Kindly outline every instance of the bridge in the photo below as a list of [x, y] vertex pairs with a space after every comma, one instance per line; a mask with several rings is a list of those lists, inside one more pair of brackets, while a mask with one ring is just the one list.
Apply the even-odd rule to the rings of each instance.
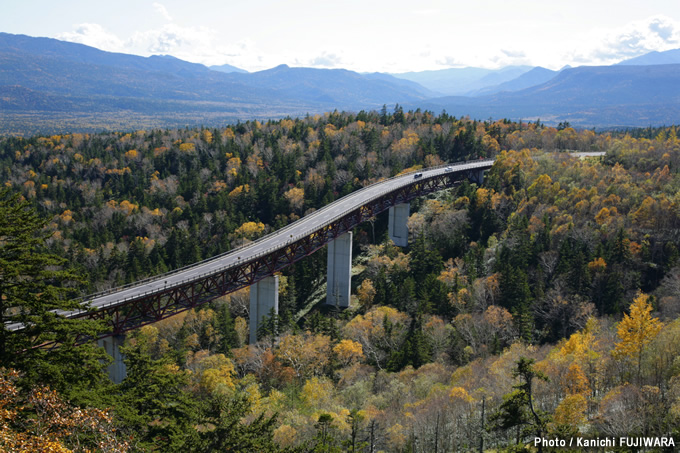
[[[352, 239], [352, 228], [384, 211], [389, 210], [389, 236], [398, 246], [408, 245], [408, 230], [406, 224], [409, 214], [409, 202], [416, 198], [454, 186], [465, 180], [481, 184], [485, 170], [491, 169], [494, 159], [488, 159], [435, 167], [390, 178], [362, 188], [280, 229], [243, 246], [201, 262], [127, 285], [84, 297], [84, 309], [57, 313], [69, 318], [105, 319], [111, 328], [99, 341], [114, 358], [114, 365], [109, 370], [115, 382], [123, 379], [125, 373], [118, 347], [123, 341], [125, 332], [172, 316], [246, 287], [250, 287], [250, 342], [255, 343], [258, 326], [271, 312], [278, 313], [278, 272], [320, 249], [328, 244], [327, 303], [340, 307], [348, 307], [350, 302]], [[22, 325], [10, 325], [9, 329], [18, 330]]]
[[[110, 319], [111, 334], [115, 335], [174, 315], [245, 287], [260, 284], [255, 290], [250, 303], [259, 296], [257, 308], [262, 308], [272, 283], [267, 281], [280, 271], [328, 244], [329, 248], [328, 257], [328, 302], [341, 307], [349, 307], [349, 270], [351, 254], [351, 229], [390, 208], [389, 234], [397, 245], [406, 246], [408, 237], [406, 223], [409, 213], [408, 203], [415, 198], [454, 186], [464, 180], [481, 183], [484, 171], [490, 169], [495, 160], [489, 159], [450, 165], [445, 165], [399, 176], [378, 182], [354, 192], [280, 229], [243, 246], [209, 259], [174, 271], [86, 297], [90, 309], [59, 313], [70, 318]], [[268, 305], [255, 316], [251, 313], [250, 318], [258, 320], [269, 313]]]
[[[118, 347], [122, 344], [125, 332], [167, 318], [243, 288], [250, 287], [250, 342], [255, 343], [258, 326], [271, 312], [278, 313], [278, 272], [328, 244], [327, 293], [326, 303], [340, 307], [348, 307], [350, 302], [352, 239], [351, 229], [389, 209], [389, 237], [399, 246], [408, 246], [408, 230], [409, 202], [418, 197], [455, 186], [465, 180], [481, 184], [486, 170], [492, 167], [494, 158], [435, 167], [394, 177], [372, 184], [343, 197], [287, 226], [231, 251], [177, 270], [83, 298], [83, 310], [56, 312], [68, 318], [105, 319], [112, 328], [99, 339], [100, 343], [115, 360], [108, 371], [114, 381], [119, 382], [125, 377], [125, 369]], [[602, 157], [604, 152], [570, 153], [574, 157]], [[20, 330], [24, 326], [18, 323], [7, 325], [8, 330]]]
[[[125, 377], [125, 369], [118, 347], [122, 344], [125, 332], [172, 316], [246, 287], [250, 287], [250, 343], [256, 342], [258, 325], [273, 311], [278, 314], [278, 272], [327, 245], [328, 249], [327, 290], [327, 304], [349, 308], [351, 283], [352, 229], [361, 223], [389, 209], [389, 237], [399, 246], [408, 246], [407, 220], [409, 215], [409, 202], [416, 198], [457, 185], [465, 180], [481, 184], [485, 171], [492, 167], [494, 159], [439, 166], [386, 179], [360, 189], [278, 230], [240, 247], [204, 261], [127, 285], [84, 297], [82, 310], [56, 312], [67, 318], [105, 319], [111, 328], [99, 338], [99, 342], [115, 360], [109, 371], [113, 381], [119, 382]], [[10, 330], [19, 330], [24, 327], [20, 322], [5, 326]]]

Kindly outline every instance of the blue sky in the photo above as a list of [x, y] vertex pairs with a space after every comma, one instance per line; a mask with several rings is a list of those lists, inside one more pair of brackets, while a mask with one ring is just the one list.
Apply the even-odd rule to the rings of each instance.
[[105, 50], [141, 55], [168, 54], [190, 61], [209, 65], [227, 63], [252, 71], [265, 69], [278, 65], [343, 68], [359, 71], [405, 72], [468, 66], [495, 68], [511, 64], [538, 65], [554, 69], [564, 66], [609, 64], [654, 50], [662, 51], [680, 47], [680, 0], [576, 0], [564, 1], [450, 0], [391, 1], [353, 0], [260, 0], [251, 2], [226, 0], [115, 0], [3, 0], [0, 16], [0, 32], [50, 37], [87, 44]]

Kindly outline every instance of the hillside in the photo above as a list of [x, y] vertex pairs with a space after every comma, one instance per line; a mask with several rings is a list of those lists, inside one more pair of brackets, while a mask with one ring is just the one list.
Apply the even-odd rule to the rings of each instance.
[[[680, 353], [680, 255], [678, 248], [680, 225], [680, 151], [676, 128], [651, 128], [619, 134], [507, 121], [482, 122], [397, 109], [391, 112], [334, 113], [262, 123], [249, 121], [226, 127], [0, 138], [0, 166], [5, 184], [0, 193], [0, 253], [6, 314], [34, 315], [30, 339], [21, 332], [2, 332], [0, 344], [25, 344], [39, 334], [48, 339], [56, 328], [63, 345], [53, 352], [0, 348], [0, 404], [4, 409], [0, 446], [9, 451], [47, 451], [49, 446], [150, 452], [225, 451], [225, 445], [252, 445], [251, 451], [346, 451], [414, 451], [455, 451], [465, 451], [469, 445], [516, 449], [541, 433], [553, 437], [677, 436], [680, 423], [677, 357]], [[264, 322], [257, 342], [247, 345], [248, 289], [241, 290], [127, 334], [124, 350], [128, 376], [116, 387], [105, 377], [95, 342], [73, 348], [75, 335], [93, 328], [34, 314], [52, 307], [56, 287], [47, 285], [40, 293], [15, 289], [36, 286], [36, 260], [49, 251], [49, 283], [89, 293], [183, 266], [254, 240], [352, 191], [399, 172], [487, 156], [497, 157], [482, 185], [466, 184], [411, 202], [409, 247], [398, 248], [386, 238], [387, 212], [354, 229], [352, 307], [342, 311], [315, 302], [314, 293], [324, 288], [326, 255], [322, 249], [281, 272], [279, 314]], [[539, 419], [513, 419], [507, 415], [528, 410], [529, 396]], [[605, 158], [573, 158], [565, 150], [606, 152]], [[23, 234], [27, 225], [39, 229], [34, 238]], [[54, 274], [56, 262], [69, 273]], [[35, 405], [57, 409], [35, 412]]]

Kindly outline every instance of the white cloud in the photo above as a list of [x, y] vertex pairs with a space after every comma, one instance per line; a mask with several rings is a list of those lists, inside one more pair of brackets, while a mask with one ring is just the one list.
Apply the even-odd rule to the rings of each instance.
[[647, 18], [647, 19], [630, 23], [623, 27], [611, 30], [597, 31], [591, 33], [587, 36], [582, 37], [581, 42], [582, 46], [578, 49], [567, 53], [567, 60], [577, 64], [610, 64], [645, 54], [654, 51], [663, 51], [680, 47], [680, 23], [668, 17], [660, 15]]
[[464, 62], [455, 57], [451, 56], [445, 56], [435, 61], [437, 65], [448, 68], [458, 68], [466, 66]]
[[125, 51], [125, 43], [115, 35], [104, 29], [101, 25], [92, 23], [84, 23], [77, 26], [74, 31], [62, 33], [56, 36], [57, 39], [83, 44], [107, 51], [117, 52], [121, 52]]
[[[225, 43], [220, 40], [219, 35], [215, 30], [204, 27], [183, 27], [173, 23], [166, 24], [161, 27], [136, 32], [126, 39], [122, 39], [107, 30], [99, 24], [85, 23], [76, 26], [74, 31], [60, 34], [57, 38], [68, 41], [80, 43], [108, 51], [121, 52], [145, 56], [156, 54], [170, 54], [178, 58], [208, 65], [227, 63], [247, 69], [255, 68], [262, 69], [263, 63], [258, 58], [254, 44], [247, 39], [232, 43]], [[283, 61], [274, 62], [272, 57], [272, 66]]]
[[415, 10], [414, 9], [413, 14], [420, 16], [435, 16], [440, 14], [443, 12], [439, 9], [423, 9], [421, 10]]
[[174, 21], [172, 17], [169, 13], [167, 9], [163, 4], [154, 1], [153, 6], [155, 10], [166, 20], [170, 22]]
[[322, 54], [315, 57], [309, 60], [305, 65], [312, 67], [333, 68], [342, 67], [342, 58], [334, 53], [323, 52]]
[[125, 43], [131, 48], [138, 49], [148, 54], [166, 54], [171, 53], [176, 56], [188, 52], [194, 52], [199, 49], [209, 47], [213, 42], [214, 35], [209, 29], [189, 27], [182, 27], [175, 24], [167, 24], [162, 27], [141, 32], [137, 32]]
[[[661, 51], [680, 47], [680, 22], [667, 16], [657, 15], [616, 28], [599, 28], [587, 32], [587, 24], [572, 33], [548, 33], [542, 28], [531, 29], [517, 36], [509, 36], [501, 40], [491, 33], [485, 39], [474, 38], [473, 31], [458, 27], [428, 38], [427, 42], [419, 41], [410, 35], [406, 41], [384, 42], [377, 40], [369, 46], [363, 41], [347, 39], [340, 44], [333, 38], [309, 40], [299, 36], [289, 36], [286, 28], [264, 27], [253, 30], [239, 28], [235, 25], [226, 29], [214, 21], [202, 21], [200, 26], [184, 26], [174, 22], [161, 0], [153, 2], [156, 26], [147, 21], [135, 24], [138, 31], [117, 31], [118, 36], [98, 23], [84, 23], [75, 27], [73, 31], [59, 34], [57, 38], [85, 44], [109, 51], [122, 52], [146, 56], [153, 54], [169, 54], [188, 61], [210, 65], [229, 64], [252, 71], [270, 68], [283, 63], [295, 66], [335, 68], [341, 67], [361, 71], [400, 72], [470, 66], [497, 68], [508, 65], [539, 65], [556, 69], [567, 64], [574, 66], [585, 64], [611, 64], [655, 50]], [[176, 16], [182, 16], [182, 23], [190, 23], [181, 12], [172, 10]], [[423, 9], [418, 13], [423, 14], [431, 12]], [[542, 39], [535, 38], [543, 32]]]
[[512, 50], [501, 49], [501, 52], [506, 56], [510, 58], [526, 58], [526, 54], [524, 51]]

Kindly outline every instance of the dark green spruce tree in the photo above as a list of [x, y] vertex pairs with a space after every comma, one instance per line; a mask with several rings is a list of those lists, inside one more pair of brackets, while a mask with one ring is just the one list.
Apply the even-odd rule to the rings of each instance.
[[84, 338], [95, 338], [106, 328], [99, 322], [90, 320], [68, 319], [57, 314], [58, 311], [71, 311], [82, 307], [72, 298], [80, 282], [79, 277], [66, 268], [66, 260], [47, 252], [45, 244], [51, 233], [45, 230], [46, 221], [40, 218], [27, 202], [5, 188], [0, 190], [0, 367], [13, 368], [21, 371], [25, 385], [47, 384], [74, 401], [76, 394], [86, 394], [88, 389], [92, 389], [105, 382], [104, 368], [107, 356], [103, 350], [91, 342], [78, 345]]
[[[498, 410], [490, 418], [491, 427], [496, 430], [504, 431], [515, 430], [516, 447], [511, 451], [534, 451], [521, 445], [525, 438], [542, 437], [546, 433], [549, 420], [548, 414], [537, 408], [534, 401], [533, 384], [534, 378], [548, 382], [548, 377], [534, 368], [534, 359], [520, 357], [513, 372], [513, 376], [519, 379], [519, 383], [513, 386], [514, 390], [503, 396], [503, 402]], [[538, 449], [539, 453], [543, 451], [542, 447], [539, 443]]]

